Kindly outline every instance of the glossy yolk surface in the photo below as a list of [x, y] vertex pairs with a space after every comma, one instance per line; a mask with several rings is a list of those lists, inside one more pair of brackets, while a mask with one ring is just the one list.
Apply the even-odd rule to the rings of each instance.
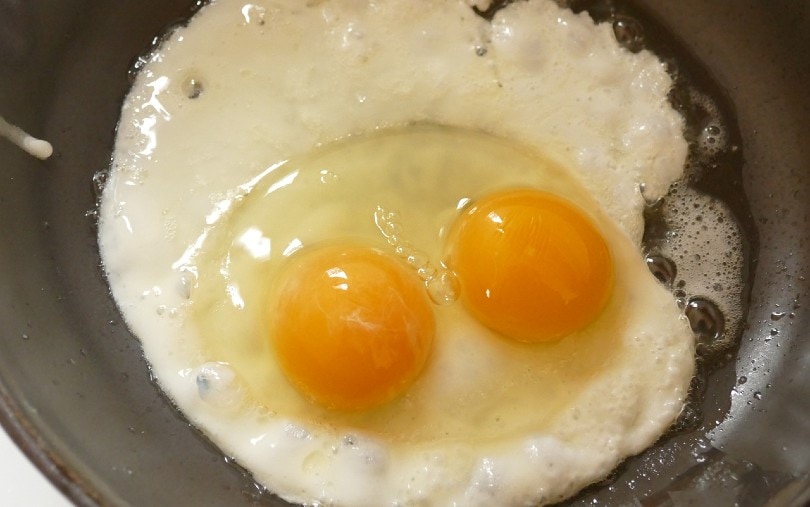
[[299, 252], [281, 276], [279, 288], [269, 307], [270, 337], [282, 368], [289, 379], [303, 394], [322, 406], [333, 409], [362, 410], [384, 403], [402, 393], [419, 374], [428, 356], [434, 335], [434, 320], [431, 308], [419, 279], [395, 259], [371, 248], [331, 246]]
[[613, 287], [613, 265], [607, 245], [597, 228], [583, 212], [570, 202], [545, 192], [526, 189], [499, 192], [485, 196], [466, 210], [454, 225], [450, 238], [450, 267], [456, 274], [461, 285], [462, 299], [469, 311], [483, 324], [507, 337], [524, 342], [538, 342], [558, 339], [586, 326], [597, 317], [607, 301]]

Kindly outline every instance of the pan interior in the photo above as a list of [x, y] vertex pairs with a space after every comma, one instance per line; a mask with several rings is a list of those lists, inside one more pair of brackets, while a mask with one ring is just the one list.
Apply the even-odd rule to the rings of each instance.
[[[93, 175], [108, 167], [119, 106], [129, 86], [127, 74], [132, 62], [166, 26], [188, 17], [193, 2], [179, 0], [109, 3], [91, 0], [0, 2], [0, 52], [0, 113], [56, 146], [56, 154], [44, 164], [1, 142], [0, 225], [6, 239], [0, 246], [2, 273], [0, 316], [4, 338], [0, 343], [0, 413], [7, 428], [46, 473], [79, 504], [237, 504], [284, 505], [275, 497], [259, 494], [252, 482], [182, 419], [151, 382], [138, 344], [122, 323], [101, 274], [95, 236]], [[773, 496], [783, 505], [799, 504], [810, 465], [810, 412], [806, 386], [810, 384], [810, 342], [807, 338], [807, 233], [810, 145], [810, 98], [803, 92], [810, 75], [810, 14], [805, 6], [786, 0], [763, 3], [644, 0], [633, 4], [671, 34], [677, 45], [709, 71], [720, 92], [727, 97], [739, 130], [742, 170], [739, 182], [751, 207], [736, 210], [741, 222], [757, 227], [759, 248], [752, 242], [751, 300], [738, 351], [722, 357], [708, 378], [700, 425], [668, 438], [623, 466], [609, 484], [589, 489], [571, 502], [575, 504], [611, 504], [643, 497], [643, 505], [738, 499], [745, 505], [760, 505]]]

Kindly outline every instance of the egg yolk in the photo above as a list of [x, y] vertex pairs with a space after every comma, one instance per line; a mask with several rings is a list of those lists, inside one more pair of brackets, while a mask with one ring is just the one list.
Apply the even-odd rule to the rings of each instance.
[[269, 307], [270, 337], [282, 369], [299, 391], [316, 403], [331, 409], [362, 410], [385, 403], [405, 391], [417, 377], [426, 362], [434, 336], [434, 321], [432, 309], [419, 279], [396, 259], [371, 248], [348, 246], [328, 246], [300, 252], [291, 261], [280, 278], [279, 290]]
[[490, 194], [472, 204], [454, 224], [450, 237], [449, 267], [455, 272], [461, 287], [461, 298], [466, 307], [481, 323], [507, 337], [523, 342], [540, 342], [558, 339], [585, 327], [597, 317], [606, 303], [613, 288], [613, 264], [606, 242], [591, 220], [575, 205], [554, 195], [538, 190], [520, 189]]

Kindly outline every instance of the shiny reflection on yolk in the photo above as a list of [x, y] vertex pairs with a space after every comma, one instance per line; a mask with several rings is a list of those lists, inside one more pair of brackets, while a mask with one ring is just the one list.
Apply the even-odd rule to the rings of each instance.
[[291, 383], [308, 398], [327, 408], [349, 410], [362, 410], [385, 403], [405, 391], [422, 369], [429, 354], [434, 335], [434, 317], [424, 289], [418, 278], [395, 259], [371, 248], [348, 246], [326, 246], [296, 253], [280, 278], [278, 288], [268, 308], [270, 338], [281, 366]]
[[597, 317], [606, 303], [613, 288], [613, 265], [607, 244], [591, 220], [572, 203], [548, 193], [536, 190], [520, 189], [490, 194], [472, 204], [454, 224], [450, 237], [450, 267], [459, 279], [464, 305], [483, 324], [505, 336], [523, 342], [538, 342], [555, 340], [585, 327]]

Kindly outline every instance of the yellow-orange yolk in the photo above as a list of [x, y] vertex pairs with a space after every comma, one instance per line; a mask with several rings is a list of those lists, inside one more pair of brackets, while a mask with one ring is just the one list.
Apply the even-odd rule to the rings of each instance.
[[303, 394], [324, 407], [349, 410], [362, 410], [385, 403], [405, 391], [422, 369], [429, 354], [434, 335], [434, 320], [432, 309], [419, 279], [396, 259], [371, 248], [348, 246], [327, 246], [297, 253], [280, 278], [280, 285], [269, 307], [270, 337], [282, 369], [290, 380]]
[[451, 233], [449, 265], [459, 279], [462, 300], [470, 312], [483, 324], [505, 336], [523, 342], [540, 342], [558, 339], [586, 326], [598, 316], [608, 299], [613, 287], [613, 265], [607, 244], [591, 220], [574, 204], [548, 193], [536, 190], [522, 189], [493, 193], [472, 204], [456, 222]]

